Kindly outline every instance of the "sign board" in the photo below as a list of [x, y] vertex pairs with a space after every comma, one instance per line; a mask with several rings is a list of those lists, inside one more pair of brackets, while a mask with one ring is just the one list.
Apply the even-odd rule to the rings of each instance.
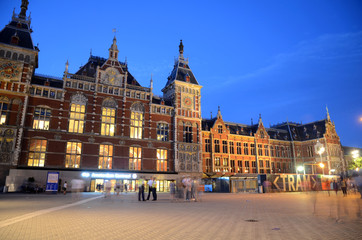
[[321, 175], [301, 174], [267, 174], [266, 179], [263, 183], [263, 187], [267, 186], [270, 190], [279, 191], [295, 192], [300, 191], [323, 190], [327, 190], [330, 188], [330, 184], [333, 180], [337, 180], [338, 176]]
[[47, 177], [46, 187], [46, 191], [57, 192], [58, 190], [59, 173], [60, 172], [48, 172]]

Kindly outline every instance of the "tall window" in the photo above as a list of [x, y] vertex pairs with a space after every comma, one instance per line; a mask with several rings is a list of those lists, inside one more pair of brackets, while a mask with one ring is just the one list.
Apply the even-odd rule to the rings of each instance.
[[194, 142], [192, 140], [192, 126], [189, 124], [184, 124], [183, 127], [183, 138], [184, 142], [190, 143]]
[[222, 133], [223, 132], [223, 128], [222, 125], [218, 125], [218, 133]]
[[143, 113], [139, 112], [132, 112], [131, 115], [131, 121], [130, 134], [130, 138], [142, 139], [143, 121]]
[[46, 150], [47, 140], [33, 139], [30, 142], [29, 154], [28, 161], [28, 166], [40, 167], [44, 167], [45, 158]]
[[280, 157], [280, 155], [279, 146], [275, 146], [275, 151], [276, 155], [275, 153], [276, 157]]
[[157, 171], [167, 171], [167, 150], [163, 149], [157, 149]]
[[244, 155], [249, 155], [248, 144], [249, 143], [244, 143]]
[[237, 144], [237, 154], [240, 155], [242, 154], [241, 142], [237, 142], [236, 146]]
[[113, 146], [111, 145], [105, 145], [101, 144], [100, 146], [99, 153], [99, 163], [98, 168], [101, 169], [112, 169], [113, 151]]
[[228, 153], [228, 146], [227, 141], [222, 141], [223, 145], [223, 153]]
[[230, 160], [230, 164], [231, 170], [230, 168], [231, 172], [235, 172], [235, 160]]
[[215, 157], [215, 166], [220, 166], [220, 158], [219, 157]]
[[6, 124], [7, 116], [8, 107], [8, 103], [2, 102], [0, 102], [0, 125]]
[[250, 144], [250, 148], [251, 152], [250, 150], [251, 154], [251, 155], [255, 155], [255, 144]]
[[77, 104], [71, 104], [70, 112], [69, 127], [69, 132], [82, 133], [83, 133], [84, 124], [85, 110], [85, 105]]
[[229, 142], [229, 146], [230, 152], [229, 150], [230, 154], [234, 154], [234, 142]]
[[258, 155], [261, 156], [263, 155], [263, 151], [262, 144], [258, 144]]
[[220, 153], [220, 145], [219, 140], [215, 139], [214, 142], [215, 153]]
[[164, 123], [158, 123], [157, 126], [157, 140], [166, 141], [168, 141], [168, 137], [169, 129], [168, 124]]
[[206, 158], [206, 172], [212, 172], [212, 162], [210, 158]]
[[115, 121], [116, 109], [114, 108], [102, 107], [101, 128], [101, 135], [110, 136], [114, 136], [115, 132]]
[[264, 150], [265, 156], [269, 156], [269, 152], [268, 145], [264, 145]]
[[242, 161], [240, 160], [238, 160], [238, 173], [243, 173], [242, 168]]
[[223, 158], [223, 166], [228, 166], [229, 165], [228, 162], [228, 158]]
[[272, 146], [270, 146], [271, 157], [274, 157], [274, 147]]
[[132, 170], [141, 170], [142, 151], [143, 150], [139, 147], [130, 147], [129, 150], [129, 169]]
[[50, 120], [51, 110], [47, 108], [37, 107], [36, 107], [34, 112], [33, 123], [33, 128], [36, 129], [48, 130], [49, 128], [49, 124]]
[[211, 152], [211, 148], [210, 139], [205, 139], [205, 152]]
[[285, 155], [285, 149], [283, 145], [281, 148], [281, 157], [283, 157], [284, 159]]
[[82, 143], [76, 142], [67, 142], [66, 154], [66, 158], [65, 167], [68, 168], [78, 168], [80, 167], [80, 163], [82, 148]]

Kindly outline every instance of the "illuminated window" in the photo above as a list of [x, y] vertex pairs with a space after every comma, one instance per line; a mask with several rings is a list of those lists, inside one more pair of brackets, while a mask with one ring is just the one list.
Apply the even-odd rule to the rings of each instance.
[[82, 143], [76, 142], [67, 142], [66, 155], [65, 167], [68, 168], [78, 168], [80, 167], [80, 163], [82, 148]]
[[34, 112], [33, 123], [33, 128], [36, 129], [49, 130], [49, 124], [50, 120], [51, 110], [46, 108], [36, 107]]
[[30, 142], [29, 154], [28, 161], [28, 166], [39, 167], [44, 167], [45, 158], [46, 150], [47, 140], [33, 139]]
[[101, 144], [100, 146], [99, 153], [99, 163], [98, 168], [101, 169], [112, 169], [113, 150], [113, 146], [111, 145], [105, 145]]
[[102, 119], [101, 128], [101, 135], [110, 136], [114, 136], [115, 132], [115, 117], [116, 111], [114, 108], [102, 107], [102, 114], [101, 121]]
[[0, 125], [6, 124], [7, 116], [8, 107], [8, 103], [2, 102], [0, 102]]
[[163, 149], [157, 149], [157, 171], [167, 171], [167, 150]]
[[220, 158], [219, 157], [215, 157], [215, 166], [220, 166]]
[[129, 150], [129, 169], [132, 170], [141, 170], [142, 150], [140, 147], [130, 147]]
[[228, 166], [228, 158], [223, 158], [223, 166]]
[[82, 133], [83, 133], [84, 124], [85, 110], [85, 105], [77, 104], [73, 104], [75, 103], [71, 104], [70, 112], [69, 127], [69, 132]]
[[210, 158], [206, 158], [206, 172], [212, 172], [212, 162]]
[[157, 140], [166, 141], [168, 141], [168, 137], [169, 129], [168, 124], [164, 123], [158, 123], [157, 126]]
[[133, 110], [131, 114], [130, 133], [130, 138], [142, 139], [143, 121], [143, 113], [139, 112], [135, 112]]

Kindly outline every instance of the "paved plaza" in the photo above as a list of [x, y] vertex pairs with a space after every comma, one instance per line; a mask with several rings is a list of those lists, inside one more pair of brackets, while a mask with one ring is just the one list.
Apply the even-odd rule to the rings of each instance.
[[14, 193], [0, 194], [0, 239], [125, 239], [250, 239], [362, 239], [362, 227], [361, 208], [362, 200], [357, 194], [346, 197], [338, 196], [333, 192], [330, 197], [325, 193], [285, 193], [251, 194], [211, 193], [203, 194], [201, 202], [171, 202], [167, 193], [159, 193], [157, 201], [138, 202], [135, 192], [105, 198], [101, 193], [82, 193], [78, 195], [73, 194], [20, 194]]

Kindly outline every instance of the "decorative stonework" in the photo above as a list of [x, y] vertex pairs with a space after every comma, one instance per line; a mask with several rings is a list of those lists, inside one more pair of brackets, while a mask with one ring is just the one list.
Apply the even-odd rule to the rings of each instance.
[[59, 134], [55, 134], [54, 137], [54, 139], [59, 140], [61, 140], [62, 136]]
[[103, 101], [102, 105], [103, 107], [110, 108], [117, 108], [118, 106], [116, 101], [112, 98], [107, 98]]
[[120, 140], [119, 143], [120, 145], [124, 145], [125, 143], [125, 141], [124, 140]]
[[95, 142], [95, 138], [91, 136], [92, 137], [88, 138], [88, 142], [93, 143]]
[[139, 102], [134, 102], [136, 103], [132, 104], [131, 109], [132, 111], [144, 113], [145, 110], [143, 104]]
[[78, 93], [74, 94], [71, 98], [71, 103], [77, 104], [84, 105], [87, 103], [87, 98], [81, 93]]

